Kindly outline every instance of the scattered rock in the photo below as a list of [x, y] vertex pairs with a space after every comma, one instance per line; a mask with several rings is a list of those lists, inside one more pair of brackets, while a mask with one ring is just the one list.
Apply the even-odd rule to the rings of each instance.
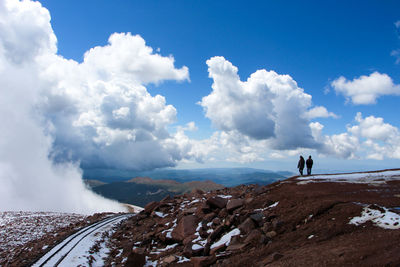
[[202, 204], [200, 208], [202, 212], [206, 214], [211, 212], [212, 211], [210, 205], [206, 202], [202, 203]]
[[226, 207], [229, 212], [234, 210], [242, 206], [243, 206], [244, 202], [243, 199], [230, 199], [227, 203]]
[[217, 196], [213, 196], [215, 197], [208, 198], [206, 202], [209, 206], [213, 208], [217, 208], [221, 209], [225, 208], [226, 205], [228, 201], [226, 198], [222, 198]]
[[213, 220], [214, 217], [215, 219], [216, 214], [214, 213], [210, 213], [206, 214], [203, 218], [203, 221], [207, 223]]
[[170, 195], [169, 195], [167, 195], [167, 196], [163, 198], [160, 202], [168, 202], [173, 199], [172, 198]]
[[208, 243], [211, 243], [219, 237], [222, 232], [224, 228], [224, 227], [220, 225], [221, 226], [219, 226], [209, 235], [208, 239]]
[[249, 234], [255, 227], [255, 225], [252, 219], [248, 218], [247, 218], [244, 222], [237, 227], [240, 229], [241, 233]]
[[173, 255], [169, 255], [171, 256], [168, 256], [165, 258], [163, 260], [164, 263], [170, 264], [176, 261], [177, 258]]
[[271, 232], [267, 232], [266, 235], [267, 237], [272, 239], [273, 238], [278, 234], [274, 231], [269, 231]]
[[221, 221], [220, 218], [217, 217], [213, 219], [212, 222], [214, 225], [220, 225]]
[[223, 209], [218, 213], [218, 217], [223, 218], [225, 218], [228, 214], [227, 208], [226, 210], [225, 208]]
[[153, 201], [149, 203], [145, 206], [144, 211], [146, 214], [150, 214], [158, 207], [159, 203], [154, 201]]
[[192, 257], [191, 259], [191, 263], [192, 263], [194, 267], [203, 267], [208, 266], [214, 263], [215, 263], [216, 259], [215, 255], [210, 255], [212, 256], [203, 257]]
[[246, 198], [244, 202], [246, 203], [244, 204], [248, 204], [250, 203], [255, 199], [252, 197], [248, 197], [250, 198]]
[[137, 248], [133, 250], [132, 251], [128, 256], [125, 266], [136, 267], [141, 267], [145, 265], [146, 261], [145, 249], [143, 248]]
[[285, 256], [277, 252], [276, 252], [272, 254], [272, 257], [274, 261], [281, 259], [281, 258]]
[[240, 243], [236, 244], [230, 244], [227, 249], [229, 251], [240, 251], [245, 249], [248, 245], [248, 243]]
[[260, 230], [256, 229], [255, 229], [251, 231], [249, 235], [245, 238], [244, 243], [251, 243], [255, 246], [261, 243], [262, 234]]
[[264, 219], [264, 214], [262, 213], [256, 213], [251, 215], [250, 214], [250, 218], [256, 223], [258, 224], [256, 225], [262, 225], [263, 217]]
[[197, 207], [194, 207], [184, 210], [183, 214], [185, 215], [192, 214], [196, 213], [197, 209]]
[[280, 229], [283, 225], [284, 224], [283, 221], [278, 220], [280, 219], [274, 219], [272, 223], [272, 228], [276, 231]]
[[192, 215], [188, 215], [183, 217], [182, 218], [178, 223], [177, 227], [172, 231], [172, 239], [181, 242], [187, 237], [194, 234], [196, 230], [197, 226], [198, 219], [196, 216]]
[[191, 193], [193, 194], [202, 195], [206, 193], [202, 190], [197, 188], [196, 188], [194, 189], [193, 189]]
[[226, 249], [226, 245], [224, 244], [222, 244], [218, 246], [211, 249], [210, 254], [211, 255], [215, 255], [217, 253]]

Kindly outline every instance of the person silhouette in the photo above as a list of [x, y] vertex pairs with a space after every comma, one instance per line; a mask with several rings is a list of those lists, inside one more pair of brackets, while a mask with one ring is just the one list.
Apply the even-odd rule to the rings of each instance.
[[299, 170], [300, 175], [303, 176], [303, 168], [304, 170], [305, 161], [303, 157], [301, 155], [300, 158], [298, 162], [298, 166], [297, 167]]
[[307, 170], [307, 175], [311, 175], [311, 171], [313, 164], [313, 159], [312, 161], [311, 155], [310, 155], [306, 162]]

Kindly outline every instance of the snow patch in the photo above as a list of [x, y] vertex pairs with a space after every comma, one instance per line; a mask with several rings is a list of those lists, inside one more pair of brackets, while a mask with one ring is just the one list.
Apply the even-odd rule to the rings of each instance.
[[211, 248], [212, 249], [221, 245], [224, 244], [227, 246], [229, 245], [232, 237], [240, 234], [240, 230], [237, 228], [234, 229], [223, 236], [222, 235], [221, 239], [212, 245]]
[[183, 256], [179, 256], [178, 258], [178, 262], [176, 263], [181, 263], [191, 261], [189, 259]]
[[172, 237], [172, 232], [175, 228], [177, 225], [177, 219], [176, 219], [172, 222], [173, 224], [173, 226], [169, 229], [162, 231], [162, 233], [166, 233], [166, 237], [171, 239]]
[[280, 201], [276, 202], [273, 204], [269, 206], [268, 207], [268, 208], [272, 208], [276, 207], [279, 203], [279, 202]]
[[233, 197], [230, 195], [216, 195], [219, 197], [228, 199]]
[[197, 250], [203, 249], [204, 247], [200, 245], [196, 244], [193, 244], [192, 246], [192, 250], [196, 251]]
[[146, 258], [146, 262], [144, 266], [147, 267], [151, 267], [149, 266], [156, 267], [158, 266], [158, 262], [157, 260], [155, 261], [151, 261], [149, 257], [147, 255]]
[[179, 243], [174, 243], [176, 244], [168, 245], [167, 247], [163, 248], [157, 250], [157, 252], [164, 252], [174, 248], [179, 245], [177, 244]]
[[384, 211], [383, 213], [379, 210], [368, 207], [365, 207], [362, 212], [361, 216], [352, 218], [349, 223], [349, 224], [360, 225], [366, 223], [367, 221], [371, 221], [377, 226], [386, 229], [400, 229], [400, 216], [396, 213], [390, 211], [386, 208], [385, 207], [381, 207]]
[[365, 172], [361, 173], [339, 174], [325, 175], [312, 175], [308, 176], [298, 177], [297, 180], [302, 180], [296, 184], [305, 184], [313, 182], [312, 180], [323, 180], [329, 182], [339, 182], [356, 183], [379, 184], [383, 184], [387, 181], [400, 180], [400, 170], [395, 171], [383, 171], [368, 173]]
[[156, 211], [155, 214], [159, 217], [164, 218], [164, 217], [168, 216], [168, 215], [161, 212]]

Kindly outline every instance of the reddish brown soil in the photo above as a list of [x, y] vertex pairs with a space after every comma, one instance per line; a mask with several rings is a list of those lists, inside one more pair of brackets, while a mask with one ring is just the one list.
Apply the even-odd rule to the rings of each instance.
[[[114, 234], [114, 251], [108, 262], [123, 267], [122, 261], [127, 258], [125, 266], [141, 266], [145, 257], [149, 260], [156, 261], [159, 266], [329, 266], [400, 266], [400, 229], [391, 230], [378, 227], [369, 222], [358, 226], [349, 223], [352, 217], [360, 216], [364, 206], [375, 203], [375, 209], [400, 207], [400, 181], [390, 181], [380, 185], [376, 185], [330, 182], [317, 182], [300, 185], [294, 177], [285, 181], [275, 183], [265, 187], [251, 186], [240, 186], [202, 194], [194, 193], [161, 201], [124, 223], [119, 231]], [[184, 240], [166, 238], [162, 232], [169, 228], [166, 224], [176, 219], [178, 223], [189, 214], [195, 218], [196, 223], [203, 221], [203, 225], [212, 221], [211, 230], [221, 229], [220, 236], [236, 227], [243, 228], [243, 222], [253, 214], [261, 212], [256, 209], [262, 209], [262, 220], [250, 227], [251, 234], [242, 232], [240, 237], [234, 237], [228, 247], [225, 246], [216, 251], [206, 249], [200, 252], [190, 251], [191, 242], [196, 236], [186, 236]], [[218, 194], [232, 195], [233, 199], [244, 199], [244, 205], [230, 212], [225, 208], [212, 207], [204, 210], [205, 200], [181, 210], [177, 207], [186, 200], [198, 199], [208, 199]], [[175, 248], [158, 254], [150, 253], [169, 244], [177, 244]], [[154, 211], [159, 211], [169, 215], [163, 219], [157, 216]], [[184, 263], [177, 263], [178, 259], [184, 256], [191, 260]], [[278, 206], [271, 208], [266, 207], [279, 201]], [[117, 252], [122, 248], [124, 252], [117, 257]], [[202, 233], [210, 240], [210, 235]]]

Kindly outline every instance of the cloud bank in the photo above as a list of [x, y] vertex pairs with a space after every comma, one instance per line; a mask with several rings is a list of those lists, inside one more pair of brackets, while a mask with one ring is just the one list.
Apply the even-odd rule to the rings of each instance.
[[159, 95], [151, 96], [143, 85], [150, 83], [159, 83], [165, 80], [185, 81], [189, 79], [187, 67], [175, 68], [173, 56], [165, 57], [154, 53], [141, 37], [128, 34], [114, 34], [110, 36], [108, 45], [91, 49], [85, 55], [82, 64], [57, 55], [57, 40], [50, 23], [50, 14], [39, 2], [6, 0], [0, 2], [0, 118], [2, 122], [0, 137], [0, 210], [46, 210], [88, 213], [96, 211], [123, 211], [120, 204], [103, 198], [89, 191], [83, 183], [79, 164], [88, 167], [104, 166], [115, 168], [148, 169], [175, 165], [178, 160], [190, 156], [181, 147], [176, 136], [168, 134], [166, 127], [177, 119], [175, 107], [166, 104], [165, 98]]

